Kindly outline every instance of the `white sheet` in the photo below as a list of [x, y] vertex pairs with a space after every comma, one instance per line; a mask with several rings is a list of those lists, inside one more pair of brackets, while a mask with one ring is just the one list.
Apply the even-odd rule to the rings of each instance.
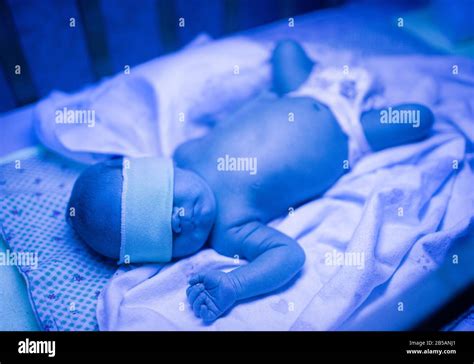
[[[98, 299], [97, 316], [100, 330], [306, 330], [335, 329], [362, 305], [375, 287], [385, 284], [387, 289], [377, 302], [393, 296], [438, 266], [455, 238], [466, 232], [472, 223], [474, 209], [472, 144], [474, 140], [473, 119], [473, 96], [474, 75], [472, 62], [449, 57], [396, 57], [355, 60], [346, 54], [328, 52], [319, 54], [312, 48], [311, 55], [322, 63], [334, 65], [355, 64], [364, 66], [379, 82], [378, 95], [368, 99], [366, 104], [378, 106], [400, 102], [421, 102], [429, 106], [436, 115], [435, 133], [423, 142], [385, 150], [365, 157], [323, 197], [298, 208], [293, 215], [272, 223], [276, 228], [297, 239], [308, 255], [305, 267], [297, 280], [280, 291], [242, 303], [212, 325], [206, 327], [193, 314], [184, 296], [188, 278], [193, 273], [208, 269], [228, 270], [245, 263], [221, 256], [209, 249], [171, 265], [146, 265], [133, 269], [121, 267]], [[268, 48], [245, 42], [240, 44], [245, 51], [232, 53], [226, 58], [225, 44], [233, 50], [232, 43], [218, 42], [203, 53], [198, 50], [190, 59], [200, 59], [211, 65], [219, 57], [223, 56], [227, 61], [221, 64], [226, 78], [237, 57], [251, 70], [241, 83], [221, 82], [207, 83], [208, 77], [196, 77], [199, 93], [186, 97], [179, 88], [173, 88], [174, 77], [184, 74], [167, 73], [166, 69], [174, 67], [176, 59], [191, 65], [186, 57], [168, 57], [155, 74], [153, 62], [132, 83], [126, 80], [96, 106], [105, 120], [111, 112], [115, 116], [104, 124], [115, 143], [110, 150], [101, 149], [99, 128], [95, 137], [73, 147], [77, 135], [53, 131], [57, 150], [78, 157], [74, 149], [79, 145], [80, 159], [95, 160], [92, 152], [113, 153], [126, 151], [127, 155], [169, 154], [181, 141], [208, 131], [207, 122], [235, 105], [233, 96], [237, 96], [237, 104], [265, 88], [268, 83]], [[363, 254], [363, 267], [330, 265], [327, 258], [341, 252]], [[58, 103], [45, 104], [39, 108], [39, 128], [50, 128], [44, 120]], [[193, 116], [184, 124], [173, 123], [174, 117], [181, 109]], [[184, 77], [182, 84], [191, 89], [190, 81]], [[84, 95], [95, 95], [93, 91], [86, 91], [78, 100], [84, 99]], [[457, 65], [460, 73], [452, 74], [453, 65]], [[144, 113], [144, 119], [132, 118], [138, 113]], [[365, 307], [369, 313], [372, 302]], [[159, 129], [154, 126], [158, 117]]]

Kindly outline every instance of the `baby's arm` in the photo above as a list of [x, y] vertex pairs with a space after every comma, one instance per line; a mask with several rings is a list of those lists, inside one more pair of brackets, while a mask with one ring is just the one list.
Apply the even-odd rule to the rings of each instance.
[[237, 233], [241, 248], [240, 255], [250, 263], [232, 271], [229, 274], [233, 280], [237, 288], [238, 296], [238, 300], [244, 299], [271, 292], [281, 287], [293, 278], [300, 270], [303, 266], [305, 259], [305, 253], [298, 243], [286, 235], [259, 222], [252, 222], [241, 227]]
[[280, 232], [259, 222], [250, 222], [241, 227], [230, 229], [232, 244], [236, 244], [236, 251], [240, 257], [248, 260], [249, 264], [240, 267], [228, 273], [217, 271], [212, 271], [200, 274], [192, 278], [187, 293], [195, 314], [206, 322], [212, 322], [234, 305], [237, 301], [268, 293], [279, 288], [289, 281], [297, 274], [304, 264], [305, 256], [303, 249], [294, 240]]

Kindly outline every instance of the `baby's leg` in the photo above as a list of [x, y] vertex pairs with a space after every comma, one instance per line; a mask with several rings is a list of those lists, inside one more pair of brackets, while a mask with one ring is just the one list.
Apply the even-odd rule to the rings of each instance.
[[199, 274], [191, 278], [187, 294], [196, 316], [201, 318], [206, 322], [211, 322], [215, 320], [234, 305], [238, 301], [246, 299], [271, 292], [279, 288], [291, 280], [301, 269], [305, 260], [305, 255], [303, 250], [296, 241], [276, 230], [258, 222], [250, 222], [240, 227], [230, 229], [228, 243], [235, 246], [235, 254], [244, 259], [248, 260], [249, 264], [240, 267], [228, 273], [217, 271], [211, 271]]
[[401, 104], [389, 108], [369, 110], [361, 115], [361, 122], [366, 138], [373, 151], [378, 151], [387, 148], [414, 142], [425, 138], [429, 133], [434, 120], [432, 112], [426, 107], [419, 104]]
[[311, 72], [314, 63], [307, 55], [299, 43], [291, 40], [286, 40], [278, 42], [273, 52], [272, 59], [273, 90], [277, 95], [282, 95], [295, 90], [305, 81]]

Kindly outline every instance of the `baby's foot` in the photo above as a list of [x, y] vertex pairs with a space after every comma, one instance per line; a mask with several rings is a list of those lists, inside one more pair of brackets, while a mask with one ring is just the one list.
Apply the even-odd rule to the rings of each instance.
[[189, 281], [190, 285], [186, 292], [190, 303], [196, 316], [200, 318], [207, 323], [213, 322], [226, 311], [234, 305], [237, 299], [237, 293], [233, 283], [227, 274], [219, 271], [209, 271], [209, 272], [198, 274], [192, 277]]

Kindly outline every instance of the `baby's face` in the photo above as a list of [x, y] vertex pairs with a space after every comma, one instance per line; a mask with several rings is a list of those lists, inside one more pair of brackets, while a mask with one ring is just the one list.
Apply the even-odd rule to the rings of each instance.
[[199, 176], [195, 173], [191, 171], [175, 167], [174, 174], [174, 196], [172, 218], [171, 222], [173, 233], [173, 257], [181, 257], [192, 254], [201, 249], [208, 237], [214, 222], [216, 214], [216, 203], [214, 195], [208, 184]]

